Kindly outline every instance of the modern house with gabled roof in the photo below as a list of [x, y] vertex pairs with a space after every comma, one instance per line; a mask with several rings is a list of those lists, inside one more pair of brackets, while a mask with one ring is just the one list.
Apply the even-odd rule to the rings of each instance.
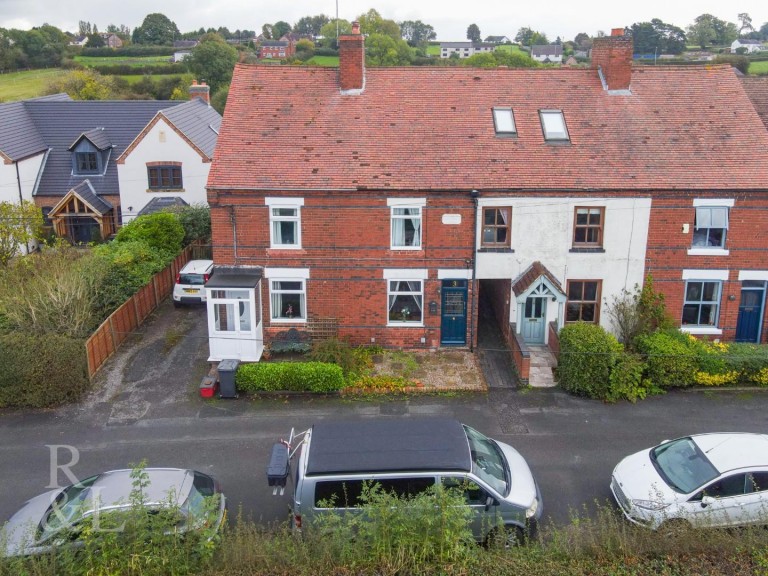
[[77, 243], [109, 237], [122, 224], [163, 199], [190, 204], [206, 203], [205, 186], [222, 116], [209, 106], [207, 86], [195, 85], [189, 91], [194, 97], [189, 101], [73, 101], [65, 94], [0, 105], [0, 201], [32, 200], [39, 206], [56, 234]]
[[529, 346], [556, 345], [558, 329], [571, 321], [595, 322], [612, 329], [606, 303], [641, 284], [649, 272], [681, 327], [695, 336], [765, 342], [768, 239], [758, 231], [768, 229], [768, 135], [731, 67], [632, 67], [632, 41], [619, 30], [594, 42], [591, 68], [489, 69], [426, 67], [366, 68], [363, 38], [356, 29], [340, 39], [340, 69], [273, 67], [239, 64], [235, 70], [207, 191], [212, 212], [214, 261], [233, 276], [230, 287], [224, 274], [208, 292], [210, 359], [258, 360], [269, 342], [304, 333], [311, 337], [333, 325], [335, 334], [354, 343], [411, 348], [474, 347], [480, 310], [488, 310], [518, 355]]

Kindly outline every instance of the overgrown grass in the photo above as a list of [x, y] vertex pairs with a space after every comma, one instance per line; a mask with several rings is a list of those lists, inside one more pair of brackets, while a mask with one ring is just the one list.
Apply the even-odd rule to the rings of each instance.
[[56, 69], [34, 70], [19, 72], [0, 74], [0, 102], [9, 102], [42, 96], [45, 92], [47, 87], [50, 82], [67, 73], [65, 70], [56, 68]]

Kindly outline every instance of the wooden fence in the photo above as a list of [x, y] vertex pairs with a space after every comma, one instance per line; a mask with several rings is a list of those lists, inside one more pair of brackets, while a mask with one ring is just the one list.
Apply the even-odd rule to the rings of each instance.
[[151, 281], [111, 314], [89, 338], [86, 342], [86, 348], [89, 376], [93, 377], [104, 363], [159, 305], [172, 291], [177, 273], [191, 259], [193, 254], [199, 247], [187, 246], [174, 260], [167, 268], [154, 275]]

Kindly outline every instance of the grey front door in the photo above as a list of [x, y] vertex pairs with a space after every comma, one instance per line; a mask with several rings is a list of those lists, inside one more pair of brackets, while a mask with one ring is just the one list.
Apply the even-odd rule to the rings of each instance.
[[543, 344], [544, 342], [546, 319], [546, 305], [547, 299], [543, 297], [528, 297], [526, 300], [523, 320], [522, 333], [524, 341], [530, 344]]

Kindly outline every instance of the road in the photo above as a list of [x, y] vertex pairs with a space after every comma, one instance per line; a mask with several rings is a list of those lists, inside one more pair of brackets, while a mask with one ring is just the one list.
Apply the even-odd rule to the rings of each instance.
[[[98, 393], [80, 405], [52, 411], [0, 414], [0, 475], [4, 489], [0, 493], [0, 519], [7, 519], [25, 500], [44, 491], [51, 481], [51, 444], [75, 447], [80, 459], [71, 471], [80, 479], [107, 469], [124, 468], [145, 458], [151, 466], [189, 467], [208, 472], [220, 479], [230, 503], [230, 514], [269, 524], [287, 519], [289, 497], [272, 496], [266, 482], [266, 466], [272, 444], [295, 427], [299, 431], [324, 418], [401, 418], [419, 416], [450, 416], [517, 448], [528, 461], [540, 485], [544, 501], [544, 517], [564, 525], [573, 513], [610, 498], [608, 484], [612, 468], [623, 456], [666, 438], [708, 431], [768, 431], [768, 395], [762, 391], [675, 392], [638, 402], [609, 405], [570, 396], [556, 389], [538, 390], [492, 389], [486, 394], [426, 397], [382, 401], [308, 397], [201, 401], [191, 382], [205, 371], [205, 328], [199, 323], [200, 310], [174, 312], [169, 306], [138, 338], [136, 349], [113, 359], [113, 369], [106, 371]], [[59, 464], [67, 464], [72, 456], [69, 448], [59, 448]], [[117, 387], [110, 380], [119, 372], [123, 381]], [[67, 477], [60, 469], [56, 481], [67, 484]]]

